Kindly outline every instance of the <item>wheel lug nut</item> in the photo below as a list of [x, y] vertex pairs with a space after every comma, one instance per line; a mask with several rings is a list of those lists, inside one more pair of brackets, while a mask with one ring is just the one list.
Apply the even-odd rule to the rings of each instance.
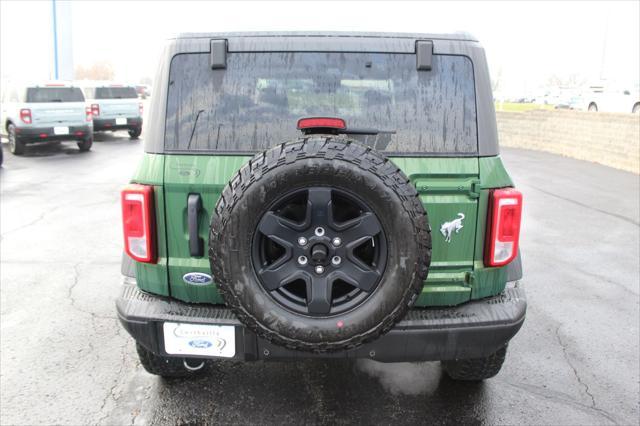
[[340, 246], [342, 242], [340, 238], [338, 237], [334, 237], [332, 241], [332, 244], [336, 247]]
[[338, 256], [334, 256], [331, 261], [333, 265], [339, 265], [341, 262], [341, 258]]
[[317, 265], [315, 268], [315, 272], [318, 274], [322, 274], [324, 271], [324, 267], [321, 265]]
[[325, 232], [324, 228], [320, 227], [317, 227], [315, 230], [315, 235], [320, 237], [324, 235], [325, 233]]
[[306, 265], [308, 262], [308, 258], [307, 260], [306, 256], [299, 256], [298, 259], [298, 263], [301, 265]]
[[299, 237], [298, 240], [298, 244], [301, 246], [305, 246], [307, 243], [308, 242], [306, 238], [304, 237]]

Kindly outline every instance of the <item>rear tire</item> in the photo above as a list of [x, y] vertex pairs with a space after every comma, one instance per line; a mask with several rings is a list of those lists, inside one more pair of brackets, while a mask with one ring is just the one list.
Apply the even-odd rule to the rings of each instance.
[[588, 107], [588, 111], [593, 112], [598, 112], [598, 108], [596, 104], [594, 103], [590, 103]]
[[131, 139], [138, 139], [141, 134], [142, 129], [141, 126], [133, 129], [128, 130], [129, 135]]
[[640, 113], [640, 103], [636, 103], [636, 105], [635, 103], [632, 109], [632, 113], [637, 114], [635, 113]]
[[459, 381], [481, 381], [493, 377], [499, 373], [506, 357], [506, 346], [496, 352], [484, 358], [467, 359], [450, 361], [443, 361], [442, 364], [445, 372], [451, 379]]
[[90, 150], [93, 142], [93, 137], [86, 137], [82, 142], [78, 142], [77, 144], [81, 152], [86, 152]]
[[[151, 374], [167, 378], [192, 377], [201, 375], [209, 370], [210, 366], [209, 362], [203, 359], [189, 359], [166, 357], [157, 355], [148, 350], [136, 342], [136, 348], [140, 362], [144, 369]], [[188, 368], [185, 365], [185, 361], [187, 362]]]
[[20, 155], [24, 154], [25, 147], [24, 143], [20, 140], [16, 134], [15, 130], [15, 126], [13, 124], [9, 124], [7, 128], [8, 132], [8, 137], [10, 152], [15, 155]]

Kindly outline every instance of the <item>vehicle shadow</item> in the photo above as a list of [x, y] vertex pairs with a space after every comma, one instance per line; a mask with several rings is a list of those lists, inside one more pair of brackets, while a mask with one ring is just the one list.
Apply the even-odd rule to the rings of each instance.
[[[67, 141], [61, 142], [57, 141], [31, 144], [25, 145], [25, 150], [22, 156], [26, 158], [33, 157], [50, 157], [58, 155], [90, 155], [92, 151], [86, 152], [80, 152], [75, 142], [71, 141]], [[130, 139], [126, 131], [120, 132], [98, 133], [94, 133], [94, 146], [99, 143], [120, 144], [129, 144], [138, 143], [142, 140], [134, 140]], [[8, 144], [3, 140], [4, 155], [10, 155]]]
[[65, 154], [68, 155], [73, 155], [86, 154], [80, 152], [75, 142], [49, 142], [47, 143], [29, 144], [25, 146], [24, 152], [21, 156], [26, 158], [33, 157], [48, 157]]
[[123, 142], [136, 143], [142, 140], [141, 139], [135, 140], [136, 139], [131, 139], [126, 131], [117, 131], [115, 132], [98, 132], [94, 133], [94, 143], [109, 142]]
[[486, 392], [483, 383], [462, 383], [452, 381], [441, 372], [439, 363], [406, 363], [384, 364], [366, 360], [304, 360], [297, 362], [257, 362], [253, 363], [217, 362], [209, 374], [193, 379], [162, 379], [158, 387], [157, 406], [151, 424], [160, 423], [167, 419], [179, 425], [231, 423], [244, 424], [281, 424], [292, 423], [333, 424], [337, 423], [378, 424], [383, 421], [404, 424], [428, 423], [449, 424], [477, 424], [485, 422]]

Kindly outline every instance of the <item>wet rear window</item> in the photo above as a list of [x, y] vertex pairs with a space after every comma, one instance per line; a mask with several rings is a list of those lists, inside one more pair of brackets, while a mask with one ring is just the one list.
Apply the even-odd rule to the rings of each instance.
[[296, 129], [297, 120], [304, 117], [339, 117], [345, 120], [348, 128], [375, 134], [349, 135], [375, 148], [390, 153], [418, 154], [431, 153], [473, 154], [477, 152], [475, 92], [472, 62], [465, 56], [433, 55], [432, 71], [417, 71], [415, 54], [280, 52], [276, 53], [229, 53], [226, 69], [211, 70], [209, 54], [181, 54], [174, 57], [171, 63], [165, 134], [165, 150], [173, 151], [255, 152], [298, 137], [302, 134]]
[[95, 89], [95, 99], [120, 99], [137, 98], [137, 94], [134, 87], [99, 87]]
[[29, 103], [63, 102], [82, 102], [85, 100], [80, 88], [70, 87], [40, 87], [38, 88], [27, 88], [26, 102]]

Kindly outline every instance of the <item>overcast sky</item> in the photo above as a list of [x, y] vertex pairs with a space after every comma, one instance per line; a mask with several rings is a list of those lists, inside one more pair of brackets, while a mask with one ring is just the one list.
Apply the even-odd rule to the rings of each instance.
[[[507, 91], [533, 91], [553, 74], [565, 78], [573, 74], [594, 83], [602, 76], [625, 86], [638, 85], [640, 77], [640, 2], [445, 2], [198, 2], [140, 1], [113, 2], [79, 1], [71, 4], [74, 64], [86, 66], [101, 60], [107, 60], [114, 65], [117, 80], [139, 81], [141, 77], [153, 77], [164, 38], [179, 32], [309, 30], [426, 32], [462, 30], [474, 33], [486, 48], [492, 76], [500, 75], [502, 88]], [[0, 73], [4, 79], [17, 77], [33, 79], [48, 78], [51, 72], [52, 54], [52, 0], [39, 2], [2, 0], [0, 4]]]

